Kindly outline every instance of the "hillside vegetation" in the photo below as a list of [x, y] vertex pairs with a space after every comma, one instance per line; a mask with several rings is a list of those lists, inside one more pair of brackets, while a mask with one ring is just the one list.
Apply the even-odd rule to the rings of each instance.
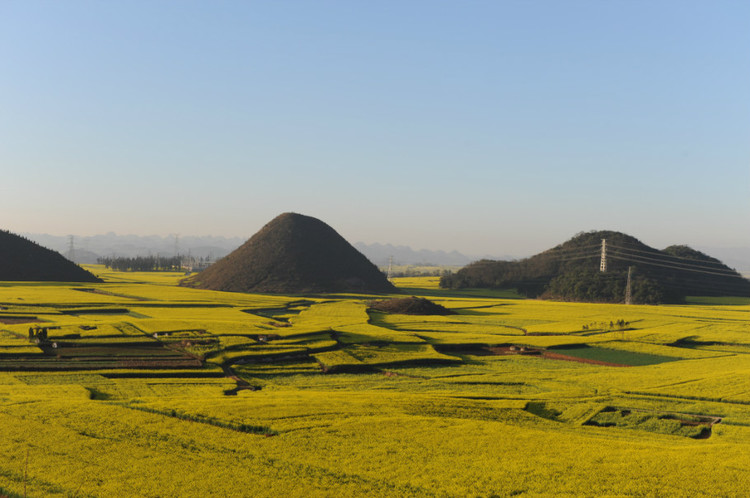
[[[684, 302], [686, 296], [750, 296], [750, 281], [717, 260], [686, 246], [671, 246], [663, 250], [655, 249], [626, 234], [609, 231], [598, 231], [580, 234], [560, 245], [529, 258], [518, 261], [498, 261], [484, 260], [473, 263], [453, 274], [441, 278], [441, 287], [453, 289], [472, 288], [513, 288], [525, 296], [588, 302], [625, 302], [628, 269], [632, 267], [631, 280], [632, 302], [647, 304]], [[606, 239], [607, 268], [605, 272], [600, 271], [602, 239]]]
[[0, 230], [0, 281], [47, 281], [70, 282], [100, 282], [101, 280], [91, 273], [68, 260], [59, 253], [43, 247], [27, 239], [7, 231]]
[[285, 293], [348, 292], [391, 292], [395, 290], [383, 273], [332, 228], [318, 219], [294, 213], [285, 213], [272, 220], [240, 247], [205, 270], [183, 281], [182, 285], [195, 288], [239, 292]]

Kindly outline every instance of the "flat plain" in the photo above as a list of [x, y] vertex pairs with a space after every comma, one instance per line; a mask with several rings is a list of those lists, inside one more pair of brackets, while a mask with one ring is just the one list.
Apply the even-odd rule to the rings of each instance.
[[519, 299], [510, 292], [440, 290], [434, 277], [395, 279], [406, 295], [424, 296], [458, 313], [445, 316], [387, 314], [370, 310], [367, 302], [383, 296], [351, 295], [276, 296], [218, 292], [177, 287], [181, 273], [124, 273], [89, 267], [106, 281], [100, 284], [0, 283], [0, 495], [17, 496], [612, 496], [738, 496], [750, 486], [750, 299], [691, 299], [689, 304], [664, 306], [565, 303]]

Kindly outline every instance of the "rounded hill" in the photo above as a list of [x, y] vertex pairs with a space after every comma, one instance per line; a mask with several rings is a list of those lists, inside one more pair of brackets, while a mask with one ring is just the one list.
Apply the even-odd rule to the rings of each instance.
[[99, 278], [70, 261], [57, 252], [43, 247], [34, 242], [7, 231], [0, 230], [0, 281], [46, 281], [69, 282], [102, 282]]
[[[518, 261], [479, 261], [441, 279], [441, 286], [449, 288], [514, 288], [526, 296], [589, 302], [625, 302], [628, 295], [628, 273], [630, 273], [630, 302], [654, 304], [665, 302], [680, 303], [688, 296], [750, 296], [750, 282], [718, 260], [686, 246], [671, 246], [663, 250], [652, 248], [630, 235], [612, 231], [595, 231], [579, 234], [566, 242], [529, 258]], [[606, 241], [604, 253], [606, 265], [602, 272], [602, 240]]]
[[285, 213], [275, 218], [237, 249], [205, 270], [182, 281], [181, 285], [197, 288], [235, 292], [300, 294], [323, 292], [371, 292], [375, 293], [394, 292], [394, 288], [381, 271], [327, 224], [315, 218], [295, 213]]

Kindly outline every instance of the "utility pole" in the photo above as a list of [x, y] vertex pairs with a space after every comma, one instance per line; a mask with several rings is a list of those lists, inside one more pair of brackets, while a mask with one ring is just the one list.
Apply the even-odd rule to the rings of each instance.
[[628, 270], [626, 287], [625, 296], [625, 304], [627, 305], [631, 305], [632, 303], [631, 280], [632, 271], [633, 267], [629, 265]]
[[389, 262], [387, 274], [387, 279], [391, 282], [392, 268], [393, 257], [392, 254], [389, 258]]
[[70, 261], [74, 261], [75, 256], [74, 241], [74, 235], [70, 235], [68, 236], [69, 240], [69, 247], [67, 256]]
[[606, 251], [606, 239], [602, 239], [601, 253], [600, 264], [600, 272], [606, 272], [607, 268]]

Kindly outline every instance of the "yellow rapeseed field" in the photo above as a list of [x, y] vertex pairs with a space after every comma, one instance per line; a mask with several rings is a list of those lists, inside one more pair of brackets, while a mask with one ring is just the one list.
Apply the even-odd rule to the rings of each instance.
[[750, 301], [693, 299], [689, 305], [657, 306], [563, 303], [519, 299], [511, 292], [441, 291], [434, 277], [396, 279], [408, 294], [422, 295], [458, 313], [446, 316], [399, 315], [371, 311], [367, 302], [384, 296], [279, 296], [226, 293], [178, 287], [180, 273], [123, 273], [90, 268], [106, 280], [101, 284], [0, 283], [0, 496], [136, 496], [159, 497], [212, 496], [743, 496], [750, 483]]

